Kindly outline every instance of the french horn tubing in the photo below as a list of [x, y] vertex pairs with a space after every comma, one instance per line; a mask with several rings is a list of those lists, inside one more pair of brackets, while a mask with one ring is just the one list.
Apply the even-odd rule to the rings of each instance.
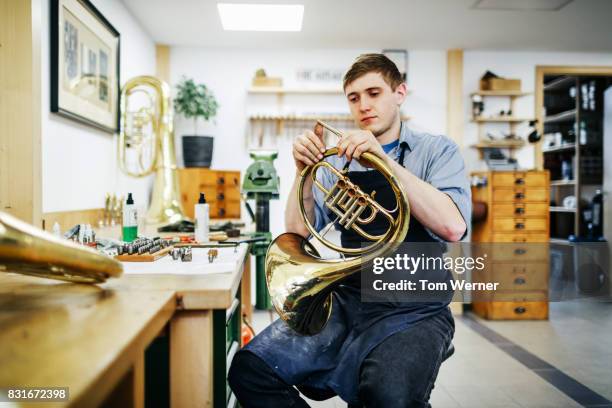
[[[337, 153], [337, 148], [329, 148], [324, 154], [324, 158], [316, 164], [305, 167], [300, 175], [298, 190], [298, 201], [302, 218], [310, 234], [325, 246], [343, 255], [340, 259], [323, 259], [313, 245], [300, 235], [293, 233], [283, 233], [273, 240], [268, 249], [265, 261], [266, 281], [273, 305], [282, 320], [299, 334], [312, 335], [320, 332], [328, 321], [332, 308], [332, 292], [346, 278], [360, 271], [363, 264], [394, 252], [403, 241], [408, 231], [410, 212], [408, 200], [401, 183], [381, 158], [369, 152], [362, 153], [360, 160], [382, 174], [390, 185], [396, 199], [397, 206], [391, 210], [385, 208], [375, 200], [375, 193], [367, 194], [348, 178], [346, 169], [338, 170], [324, 159]], [[307, 216], [303, 201], [303, 187], [308, 177], [312, 178], [314, 186], [322, 191], [325, 197], [324, 205], [336, 217], [335, 221], [343, 228], [353, 230], [370, 243], [359, 248], [344, 248], [324, 238], [313, 226]], [[361, 227], [373, 221], [378, 213], [388, 220], [390, 226], [385, 233], [376, 235], [367, 234]], [[322, 169], [329, 171], [337, 178], [335, 184], [328, 190], [317, 180], [316, 172]], [[341, 133], [325, 123], [317, 122], [329, 130]]]
[[17, 273], [52, 279], [82, 283], [100, 283], [111, 277], [119, 277], [123, 271], [123, 267], [121, 263], [92, 249], [57, 237], [22, 221], [6, 213], [0, 212], [0, 271]]

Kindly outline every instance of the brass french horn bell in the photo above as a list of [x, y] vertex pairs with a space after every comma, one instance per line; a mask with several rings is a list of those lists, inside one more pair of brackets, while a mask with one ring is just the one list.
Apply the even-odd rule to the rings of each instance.
[[59, 238], [22, 221], [8, 214], [0, 212], [0, 272], [11, 272], [40, 277], [80, 283], [100, 283], [111, 277], [119, 277], [123, 271], [123, 267], [121, 263], [92, 249]]
[[[314, 165], [306, 166], [301, 173], [298, 190], [298, 200], [302, 218], [311, 235], [327, 247], [342, 254], [342, 259], [323, 259], [309, 241], [296, 233], [283, 233], [273, 240], [268, 249], [265, 261], [266, 281], [273, 305], [279, 315], [292, 329], [301, 334], [312, 335], [320, 332], [328, 321], [332, 308], [332, 292], [345, 278], [360, 271], [363, 264], [394, 252], [403, 241], [408, 231], [410, 211], [407, 196], [400, 182], [383, 160], [372, 153], [366, 152], [361, 155], [360, 161], [382, 174], [389, 183], [397, 203], [394, 209], [386, 209], [374, 199], [374, 192], [367, 194], [347, 176], [348, 169], [337, 170], [324, 159], [337, 153], [337, 148], [326, 149], [323, 159]], [[344, 248], [328, 240], [313, 227], [305, 211], [303, 200], [303, 186], [308, 177], [312, 178], [313, 184], [323, 192], [325, 197], [324, 205], [336, 217], [335, 222], [347, 230], [351, 229], [371, 243], [358, 248]], [[372, 222], [379, 213], [388, 221], [389, 227], [385, 233], [376, 235], [369, 234], [362, 227]], [[335, 184], [328, 190], [317, 180], [317, 171], [324, 169], [336, 177]], [[316, 123], [342, 137], [341, 132], [320, 121]]]

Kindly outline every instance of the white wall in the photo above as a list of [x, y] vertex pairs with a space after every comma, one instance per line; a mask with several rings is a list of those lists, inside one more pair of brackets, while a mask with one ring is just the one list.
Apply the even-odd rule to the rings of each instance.
[[[470, 93], [476, 91], [479, 85], [479, 79], [487, 69], [502, 77], [522, 79], [522, 91], [533, 92], [535, 89], [535, 73], [537, 65], [603, 65], [612, 66], [612, 53], [575, 53], [541, 52], [478, 51], [464, 51], [464, 90], [465, 112], [464, 157], [467, 163], [468, 171], [481, 170], [487, 170], [484, 161], [480, 161], [476, 149], [468, 147], [477, 142], [477, 125], [468, 121], [471, 116], [471, 108]], [[535, 108], [534, 95], [517, 98], [515, 115], [535, 118]], [[529, 145], [517, 151], [516, 157], [520, 166], [527, 169], [534, 167], [534, 153], [533, 146]], [[508, 109], [508, 98], [485, 98], [485, 114], [488, 109], [493, 113], [502, 109]], [[525, 137], [529, 129], [526, 123], [517, 126], [517, 135]], [[486, 124], [486, 129], [499, 129], [503, 131], [509, 130], [508, 125], [496, 124]]]
[[[50, 91], [49, 56], [50, 50], [49, 15], [49, 0], [43, 0], [41, 40], [42, 102], [42, 160], [43, 212], [75, 210], [104, 207], [104, 194], [108, 192], [126, 195], [127, 191], [133, 192], [136, 203], [143, 203], [148, 200], [151, 179], [133, 179], [122, 174], [118, 168], [116, 156], [116, 136], [59, 116], [50, 112]], [[93, 3], [121, 35], [120, 52], [120, 77], [121, 83], [136, 75], [155, 73], [155, 45], [153, 41], [119, 0], [94, 0]]]
[[[269, 76], [279, 76], [283, 78], [285, 87], [301, 87], [296, 78], [296, 71], [301, 68], [334, 69], [346, 70], [357, 55], [373, 50], [227, 50], [181, 47], [171, 47], [171, 81], [174, 86], [184, 74], [210, 87], [219, 101], [220, 107], [215, 124], [199, 125], [199, 133], [215, 135], [215, 144], [212, 167], [218, 169], [237, 169], [243, 173], [251, 162], [248, 153], [249, 141], [255, 141], [250, 135], [261, 130], [249, 128], [247, 115], [257, 112], [269, 112], [277, 110], [277, 101], [275, 95], [248, 95], [247, 91], [257, 68], [264, 68]], [[412, 92], [403, 106], [403, 112], [413, 117], [410, 126], [436, 133], [443, 133], [446, 125], [446, 51], [414, 51], [409, 54], [408, 84]], [[286, 200], [295, 172], [291, 154], [291, 142], [299, 130], [285, 132], [284, 136], [265, 137], [264, 145], [279, 150], [279, 156], [275, 164], [281, 178], [281, 199], [271, 202], [271, 230], [274, 236], [284, 231], [283, 217]], [[284, 102], [285, 112], [305, 113], [310, 112], [349, 112], [344, 96], [340, 95], [285, 95]], [[193, 134], [193, 122], [176, 117], [175, 119], [179, 164], [182, 157], [180, 135]], [[302, 123], [302, 127], [312, 127], [314, 123]], [[317, 87], [332, 87], [334, 84], [321, 84]], [[270, 133], [272, 127], [263, 130]], [[340, 89], [341, 84], [334, 85]]]

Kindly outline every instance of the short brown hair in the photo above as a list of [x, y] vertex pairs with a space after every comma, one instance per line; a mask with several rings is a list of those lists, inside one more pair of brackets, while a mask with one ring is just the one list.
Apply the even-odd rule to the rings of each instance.
[[380, 73], [387, 84], [394, 90], [404, 81], [396, 65], [387, 57], [384, 54], [372, 53], [360, 55], [355, 61], [345, 75], [343, 81], [343, 89], [346, 89], [346, 86], [355, 80], [364, 75], [371, 72], [375, 72]]

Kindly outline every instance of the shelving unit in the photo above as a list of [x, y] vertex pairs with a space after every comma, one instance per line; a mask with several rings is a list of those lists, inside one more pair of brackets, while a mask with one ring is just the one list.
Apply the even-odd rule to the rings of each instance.
[[[335, 88], [296, 88], [274, 87], [251, 87], [246, 91], [250, 95], [276, 95], [277, 113], [259, 113], [248, 115], [249, 122], [259, 128], [259, 136], [260, 144], [263, 137], [261, 133], [265, 127], [272, 128], [276, 134], [282, 135], [288, 123], [294, 125], [298, 122], [310, 122], [318, 120], [322, 120], [340, 125], [346, 125], [350, 127], [353, 123], [353, 119], [351, 115], [347, 113], [318, 113], [296, 114], [283, 114], [285, 99], [285, 95], [312, 95], [335, 96], [344, 96], [344, 90]], [[402, 114], [401, 120], [411, 120], [410, 116]], [[274, 122], [271, 126], [269, 122]]]
[[[570, 75], [544, 75], [543, 96], [543, 106], [546, 114], [542, 119], [542, 127], [545, 141], [542, 150], [544, 168], [549, 170], [551, 175], [551, 204], [550, 208], [551, 242], [558, 243], [566, 243], [569, 235], [581, 237], [587, 234], [587, 224], [584, 218], [585, 205], [590, 201], [596, 188], [601, 188], [603, 171], [602, 150], [603, 93], [605, 77]], [[561, 144], [546, 146], [547, 134], [561, 134]], [[567, 208], [562, 206], [563, 199], [568, 196], [576, 196], [576, 208]], [[593, 91], [589, 91], [594, 84]], [[589, 105], [593, 99], [593, 106]], [[553, 140], [559, 141], [557, 136]]]
[[[472, 117], [471, 121], [478, 124], [478, 142], [471, 147], [478, 148], [482, 154], [483, 149], [498, 148], [510, 150], [510, 155], [513, 156], [514, 150], [525, 146], [525, 141], [521, 139], [516, 140], [499, 140], [495, 141], [487, 140], [485, 136], [485, 125], [488, 123], [509, 123], [511, 133], [516, 135], [516, 125], [525, 122], [532, 120], [531, 118], [512, 116], [482, 116]], [[475, 96], [488, 97], [504, 97], [509, 98], [510, 104], [510, 110], [515, 111], [515, 103], [516, 99], [527, 95], [531, 95], [531, 92], [513, 91], [493, 91], [481, 90], [470, 94], [471, 97]]]

